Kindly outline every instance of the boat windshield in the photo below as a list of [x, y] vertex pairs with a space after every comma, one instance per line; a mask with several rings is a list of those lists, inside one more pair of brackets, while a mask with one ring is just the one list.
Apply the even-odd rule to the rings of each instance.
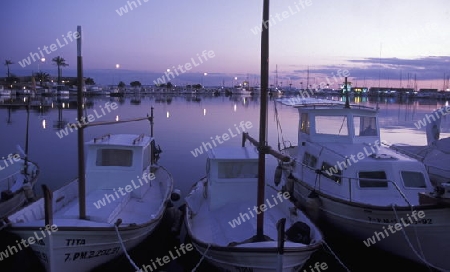
[[347, 120], [347, 116], [344, 115], [340, 116], [332, 115], [334, 116], [327, 116], [323, 115], [323, 116], [319, 115], [315, 116], [315, 133], [318, 134], [335, 135], [344, 136], [349, 136]]
[[355, 131], [355, 136], [378, 136], [378, 130], [375, 117], [363, 116], [355, 116], [354, 115], [353, 120]]
[[98, 149], [97, 152], [96, 162], [96, 166], [124, 166], [128, 167], [132, 166], [132, 150], [120, 149]]
[[238, 161], [240, 162], [218, 162], [218, 178], [223, 179], [248, 178], [256, 178], [258, 175], [258, 162], [244, 162]]

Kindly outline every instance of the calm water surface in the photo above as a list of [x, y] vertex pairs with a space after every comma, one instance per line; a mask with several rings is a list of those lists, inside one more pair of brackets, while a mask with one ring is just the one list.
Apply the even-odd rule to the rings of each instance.
[[[117, 98], [103, 97], [87, 98], [86, 113], [91, 114], [98, 121], [126, 120], [130, 118], [145, 117], [153, 106], [155, 120], [154, 135], [163, 152], [159, 162], [171, 172], [175, 181], [175, 187], [181, 190], [184, 197], [192, 184], [205, 175], [206, 154], [192, 155], [195, 149], [213, 143], [212, 139], [225, 133], [231, 137], [220, 145], [233, 146], [241, 145], [242, 128], [237, 128], [242, 121], [253, 126], [247, 129], [251, 136], [258, 138], [259, 128], [259, 97], [227, 96], [192, 96], [154, 95], [150, 96]], [[41, 175], [36, 188], [37, 194], [41, 195], [40, 184], [47, 184], [53, 191], [77, 177], [77, 151], [76, 147], [77, 133], [73, 132], [61, 138], [57, 135], [63, 124], [76, 121], [76, 97], [59, 99], [53, 98], [33, 98], [31, 104], [29, 131], [29, 157], [40, 165]], [[426, 145], [425, 128], [417, 129], [415, 123], [433, 110], [445, 104], [445, 101], [427, 100], [415, 100], [399, 101], [394, 98], [355, 98], [352, 102], [379, 108], [382, 139], [389, 143], [406, 143], [420, 145]], [[365, 247], [361, 241], [351, 241], [331, 231], [327, 231], [327, 240], [333, 250], [351, 271], [368, 271], [367, 267], [380, 271], [394, 271], [395, 267], [390, 267], [389, 260], [393, 261], [405, 268], [417, 271], [431, 271], [420, 266]], [[18, 144], [25, 149], [26, 119], [27, 115], [24, 107], [9, 107], [1, 106], [0, 111], [0, 157], [15, 152]], [[272, 98], [269, 102], [269, 144], [275, 148], [280, 140], [297, 144], [297, 110], [277, 103], [277, 108], [282, 134], [276, 128], [274, 102]], [[145, 242], [132, 255], [138, 265], [148, 264], [151, 258], [164, 255], [181, 241], [165, 236], [166, 232], [163, 228]], [[131, 123], [87, 128], [84, 135], [86, 141], [107, 133], [150, 133], [149, 121], [140, 121]], [[161, 269], [168, 271], [190, 271], [197, 263], [200, 257], [191, 253]], [[310, 271], [309, 266], [317, 261], [327, 263], [330, 271], [345, 271], [328, 250], [320, 250], [305, 267], [305, 271]], [[109, 271], [120, 266], [120, 271], [135, 271], [126, 259], [121, 259], [97, 271]], [[450, 136], [450, 121], [443, 117], [441, 138]], [[117, 108], [109, 111], [104, 108], [107, 102], [117, 102]], [[203, 263], [197, 271], [215, 271]], [[267, 180], [271, 183], [273, 168], [268, 166]], [[14, 103], [23, 103], [23, 98], [15, 98]], [[269, 159], [270, 164], [275, 166], [275, 160]], [[182, 200], [175, 204], [182, 205]]]

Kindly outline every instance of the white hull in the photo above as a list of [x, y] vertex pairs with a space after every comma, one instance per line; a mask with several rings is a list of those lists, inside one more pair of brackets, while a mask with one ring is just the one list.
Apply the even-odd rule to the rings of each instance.
[[[44, 231], [46, 237], [38, 244], [36, 243], [30, 246], [34, 252], [44, 266], [47, 271], [60, 271], [67, 272], [88, 271], [110, 261], [124, 253], [115, 230], [113, 227], [83, 227], [58, 227], [57, 232]], [[119, 231], [126, 249], [128, 250], [134, 247], [140, 243], [152, 232], [159, 222], [155, 221], [145, 226], [138, 226], [134, 228], [124, 229], [122, 227]], [[44, 235], [39, 229], [35, 228], [27, 230], [14, 230], [13, 232], [24, 239], [29, 239], [29, 237], [37, 237], [42, 238]], [[54, 223], [61, 223], [59, 220]], [[78, 223], [82, 224], [82, 219]]]
[[[241, 271], [264, 272], [272, 272], [277, 271], [277, 264], [279, 256], [276, 250], [277, 246], [277, 242], [267, 242], [267, 248], [271, 248], [272, 250], [264, 252], [265, 251], [256, 249], [229, 251], [221, 249], [215, 249], [210, 247], [206, 252], [205, 259], [213, 265], [223, 271]], [[308, 251], [296, 252], [295, 250], [291, 252], [285, 252], [282, 257], [283, 263], [282, 272], [296, 272], [301, 271], [301, 269], [315, 251], [317, 250], [315, 248]], [[199, 253], [203, 256], [207, 247], [203, 244], [193, 242], [194, 246]]]
[[[448, 253], [450, 250], [450, 235], [448, 231], [450, 227], [450, 207], [445, 208], [427, 205], [418, 205], [414, 207], [414, 211], [424, 211], [425, 217], [417, 221], [411, 216], [412, 212], [410, 207], [395, 207], [395, 211], [391, 206], [382, 207], [352, 203], [336, 199], [316, 191], [319, 195], [320, 202], [319, 213], [313, 214], [326, 224], [331, 225], [362, 243], [370, 238], [375, 238], [375, 244], [370, 245], [395, 255], [400, 256], [413, 261], [424, 264], [423, 260], [414, 251], [419, 253], [423, 252], [426, 261], [434, 266], [449, 270], [450, 268], [450, 262], [448, 258]], [[312, 189], [305, 183], [299, 181], [295, 183], [294, 196], [299, 200], [301, 205], [307, 205], [306, 200]], [[395, 223], [402, 223], [402, 230], [392, 232], [387, 228], [393, 227]], [[383, 233], [384, 237], [380, 234], [376, 237], [374, 232]], [[410, 247], [409, 242], [413, 246], [414, 250]], [[407, 218], [411, 218], [413, 224]], [[416, 242], [419, 241], [420, 245]]]
[[[264, 212], [265, 222], [264, 235], [270, 237], [271, 241], [253, 242], [245, 241], [255, 235], [256, 217], [233, 228], [228, 224], [232, 218], [248, 211], [245, 207], [255, 206], [248, 202], [239, 203], [231, 202], [218, 210], [209, 212], [208, 201], [202, 192], [204, 187], [203, 182], [198, 182], [190, 195], [191, 199], [187, 201], [185, 222], [188, 236], [196, 249], [210, 263], [223, 271], [247, 271], [260, 272], [277, 271], [277, 261], [279, 257], [277, 250], [277, 238], [276, 221], [282, 218], [286, 218], [286, 230], [298, 221], [306, 223], [310, 228], [310, 236], [311, 242], [307, 244], [297, 243], [286, 240], [284, 246], [284, 250], [282, 266], [282, 271], [299, 271], [310, 257], [322, 245], [322, 234], [302, 212], [298, 211], [296, 215], [290, 213], [294, 207], [290, 201], [286, 200], [275, 205], [269, 205], [269, 209]], [[276, 190], [266, 190], [266, 196], [277, 195]], [[241, 241], [232, 246], [227, 243]], [[192, 211], [198, 209], [197, 213]]]
[[[58, 229], [54, 232], [46, 231], [51, 234], [44, 237], [43, 243], [35, 243], [30, 245], [48, 272], [86, 272], [115, 258], [123, 253], [114, 225], [119, 220], [123, 220], [118, 229], [127, 251], [139, 244], [158, 226], [162, 219], [173, 188], [173, 181], [171, 176], [163, 167], [158, 167], [155, 173], [156, 177], [141, 198], [134, 198], [129, 195], [125, 196], [121, 199], [117, 199], [108, 205], [98, 209], [92, 204], [100, 198], [98, 192], [86, 195], [87, 215], [88, 219], [82, 220], [78, 218], [78, 198], [77, 194], [78, 180], [73, 181], [53, 193], [53, 202], [54, 212], [52, 224]], [[46, 227], [44, 216], [44, 199], [40, 199], [23, 209], [7, 218], [12, 222], [7, 228], [8, 231], [18, 235], [26, 241], [30, 237], [43, 238], [44, 234], [40, 231]]]

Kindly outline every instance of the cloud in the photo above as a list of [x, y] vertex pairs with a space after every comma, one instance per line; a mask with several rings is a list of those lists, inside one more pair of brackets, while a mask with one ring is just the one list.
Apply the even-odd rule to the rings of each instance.
[[[450, 75], [450, 56], [430, 56], [428, 57], [424, 57], [412, 59], [388, 58], [373, 58], [353, 59], [347, 60], [348, 63], [344, 65], [331, 65], [323, 66], [319, 68], [309, 69], [310, 76], [320, 74], [327, 76], [330, 76], [339, 69], [346, 69], [350, 71], [350, 77], [360, 79], [364, 78], [370, 80], [398, 80], [401, 76], [404, 80], [409, 77], [412, 78], [416, 77], [419, 80], [442, 80], [445, 72], [447, 77]], [[292, 76], [302, 74], [303, 79], [308, 70], [304, 69], [302, 70], [294, 70]]]

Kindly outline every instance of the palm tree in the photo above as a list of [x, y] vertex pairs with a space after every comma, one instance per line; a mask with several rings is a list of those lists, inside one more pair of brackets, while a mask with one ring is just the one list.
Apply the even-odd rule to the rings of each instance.
[[5, 60], [5, 61], [4, 65], [7, 66], [7, 77], [9, 78], [10, 76], [10, 72], [9, 65], [14, 64], [11, 60]]
[[59, 56], [55, 57], [52, 60], [58, 68], [58, 84], [60, 84], [61, 83], [62, 67], [65, 67], [70, 65], [65, 62], [65, 59]]
[[95, 82], [93, 78], [88, 77], [87, 79], [86, 77], [85, 84], [88, 85], [95, 85]]
[[48, 73], [42, 72], [37, 72], [39, 73], [35, 73], [35, 76], [37, 80], [39, 80], [40, 84], [41, 88], [43, 84], [44, 83], [50, 80], [50, 75]]

